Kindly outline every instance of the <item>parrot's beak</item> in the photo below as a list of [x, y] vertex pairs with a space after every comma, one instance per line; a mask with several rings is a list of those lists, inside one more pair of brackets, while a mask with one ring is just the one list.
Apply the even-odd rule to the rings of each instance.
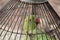
[[35, 20], [36, 24], [39, 24], [40, 23], [40, 19], [38, 18], [33, 19]]

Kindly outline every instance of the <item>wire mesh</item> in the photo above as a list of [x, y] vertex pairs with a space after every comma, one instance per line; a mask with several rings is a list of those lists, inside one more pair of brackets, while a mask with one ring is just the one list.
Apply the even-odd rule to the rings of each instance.
[[[12, 0], [8, 2], [8, 4], [0, 11], [0, 40], [33, 40], [32, 38], [33, 35], [35, 37], [36, 36], [36, 39], [34, 39], [34, 40], [45, 40], [46, 39], [46, 40], [53, 40], [51, 35], [50, 35], [50, 33], [52, 33], [54, 36], [53, 37], [54, 37], [54, 40], [60, 40], [60, 28], [59, 28], [60, 26], [58, 26], [58, 24], [56, 23], [55, 19], [52, 14], [56, 12], [51, 12], [49, 9], [50, 8], [50, 5], [48, 5], [48, 3], [42, 3], [42, 4], [35, 5], [35, 4], [30, 4], [30, 3], [28, 4], [28, 3], [24, 3], [24, 2], [18, 1], [18, 0], [16, 1], [16, 0]], [[48, 31], [51, 30], [52, 26], [54, 30], [52, 32], [49, 32], [49, 38], [48, 38], [48, 35], [46, 35], [46, 33], [40, 33], [40, 32], [38, 32], [37, 28], [36, 28], [36, 33], [35, 34], [33, 34], [33, 30], [32, 30], [32, 34], [29, 34], [27, 33], [28, 34], [24, 33], [23, 29], [24, 21], [27, 15], [28, 16], [28, 20], [29, 20], [30, 15], [32, 15], [32, 14], [39, 17], [41, 19], [42, 24], [39, 24], [38, 28], [40, 28], [41, 30], [43, 29], [41, 29], [41, 25], [42, 25], [42, 27], [46, 27], [46, 29], [44, 30]], [[29, 31], [29, 26], [27, 26], [27, 30]], [[46, 38], [43, 37], [43, 34], [45, 34]], [[30, 39], [28, 38], [29, 35], [31, 35]], [[26, 39], [24, 39], [24, 36], [26, 36]], [[52, 11], [53, 9], [51, 9]], [[41, 39], [40, 37], [42, 37]], [[51, 38], [51, 39], [48, 39]], [[39, 37], [39, 36], [41, 36]], [[55, 14], [54, 14], [55, 15]], [[29, 23], [29, 22], [28, 22]], [[37, 25], [36, 26], [37, 26]], [[40, 38], [40, 39], [39, 39]]]

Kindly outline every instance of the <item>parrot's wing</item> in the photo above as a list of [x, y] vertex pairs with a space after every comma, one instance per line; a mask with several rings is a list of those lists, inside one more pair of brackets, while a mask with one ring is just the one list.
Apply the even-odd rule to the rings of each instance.
[[24, 33], [28, 33], [26, 32], [30, 33], [35, 29], [36, 25], [35, 20], [34, 22], [34, 17], [36, 16], [33, 15], [29, 15], [31, 16], [26, 16], [25, 20], [24, 21], [23, 29]]

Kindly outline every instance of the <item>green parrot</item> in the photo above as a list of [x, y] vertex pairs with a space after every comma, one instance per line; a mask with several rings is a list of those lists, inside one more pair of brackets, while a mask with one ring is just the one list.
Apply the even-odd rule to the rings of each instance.
[[[27, 34], [25, 35], [24, 36], [24, 40], [56, 40], [54, 38], [50, 38], [50, 36], [46, 34], [43, 34], [41, 30], [36, 27], [38, 25], [39, 21], [39, 19], [34, 15], [29, 15], [31, 16], [26, 16], [26, 19], [25, 17], [23, 28], [24, 34]], [[32, 34], [33, 34], [33, 35], [32, 36]], [[47, 35], [47, 36], [46, 37], [46, 35]]]
[[31, 33], [32, 33], [32, 30], [34, 30], [36, 26], [36, 24], [34, 20], [35, 16], [36, 15], [29, 15], [31, 16], [26, 16], [25, 20], [24, 21], [23, 29], [24, 33], [28, 33], [26, 32]]

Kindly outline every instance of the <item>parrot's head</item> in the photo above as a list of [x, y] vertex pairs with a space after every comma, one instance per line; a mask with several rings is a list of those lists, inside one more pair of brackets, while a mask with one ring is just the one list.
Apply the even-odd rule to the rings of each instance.
[[40, 18], [36, 17], [35, 18], [34, 20], [36, 24], [39, 24], [40, 22]]
[[34, 23], [39, 24], [40, 22], [40, 20], [37, 16], [33, 15], [28, 16], [30, 17], [26, 16], [25, 21], [25, 22]]
[[40, 22], [40, 20], [37, 16], [33, 15], [30, 15], [30, 17], [29, 21], [33, 21], [37, 24], [41, 23]]

